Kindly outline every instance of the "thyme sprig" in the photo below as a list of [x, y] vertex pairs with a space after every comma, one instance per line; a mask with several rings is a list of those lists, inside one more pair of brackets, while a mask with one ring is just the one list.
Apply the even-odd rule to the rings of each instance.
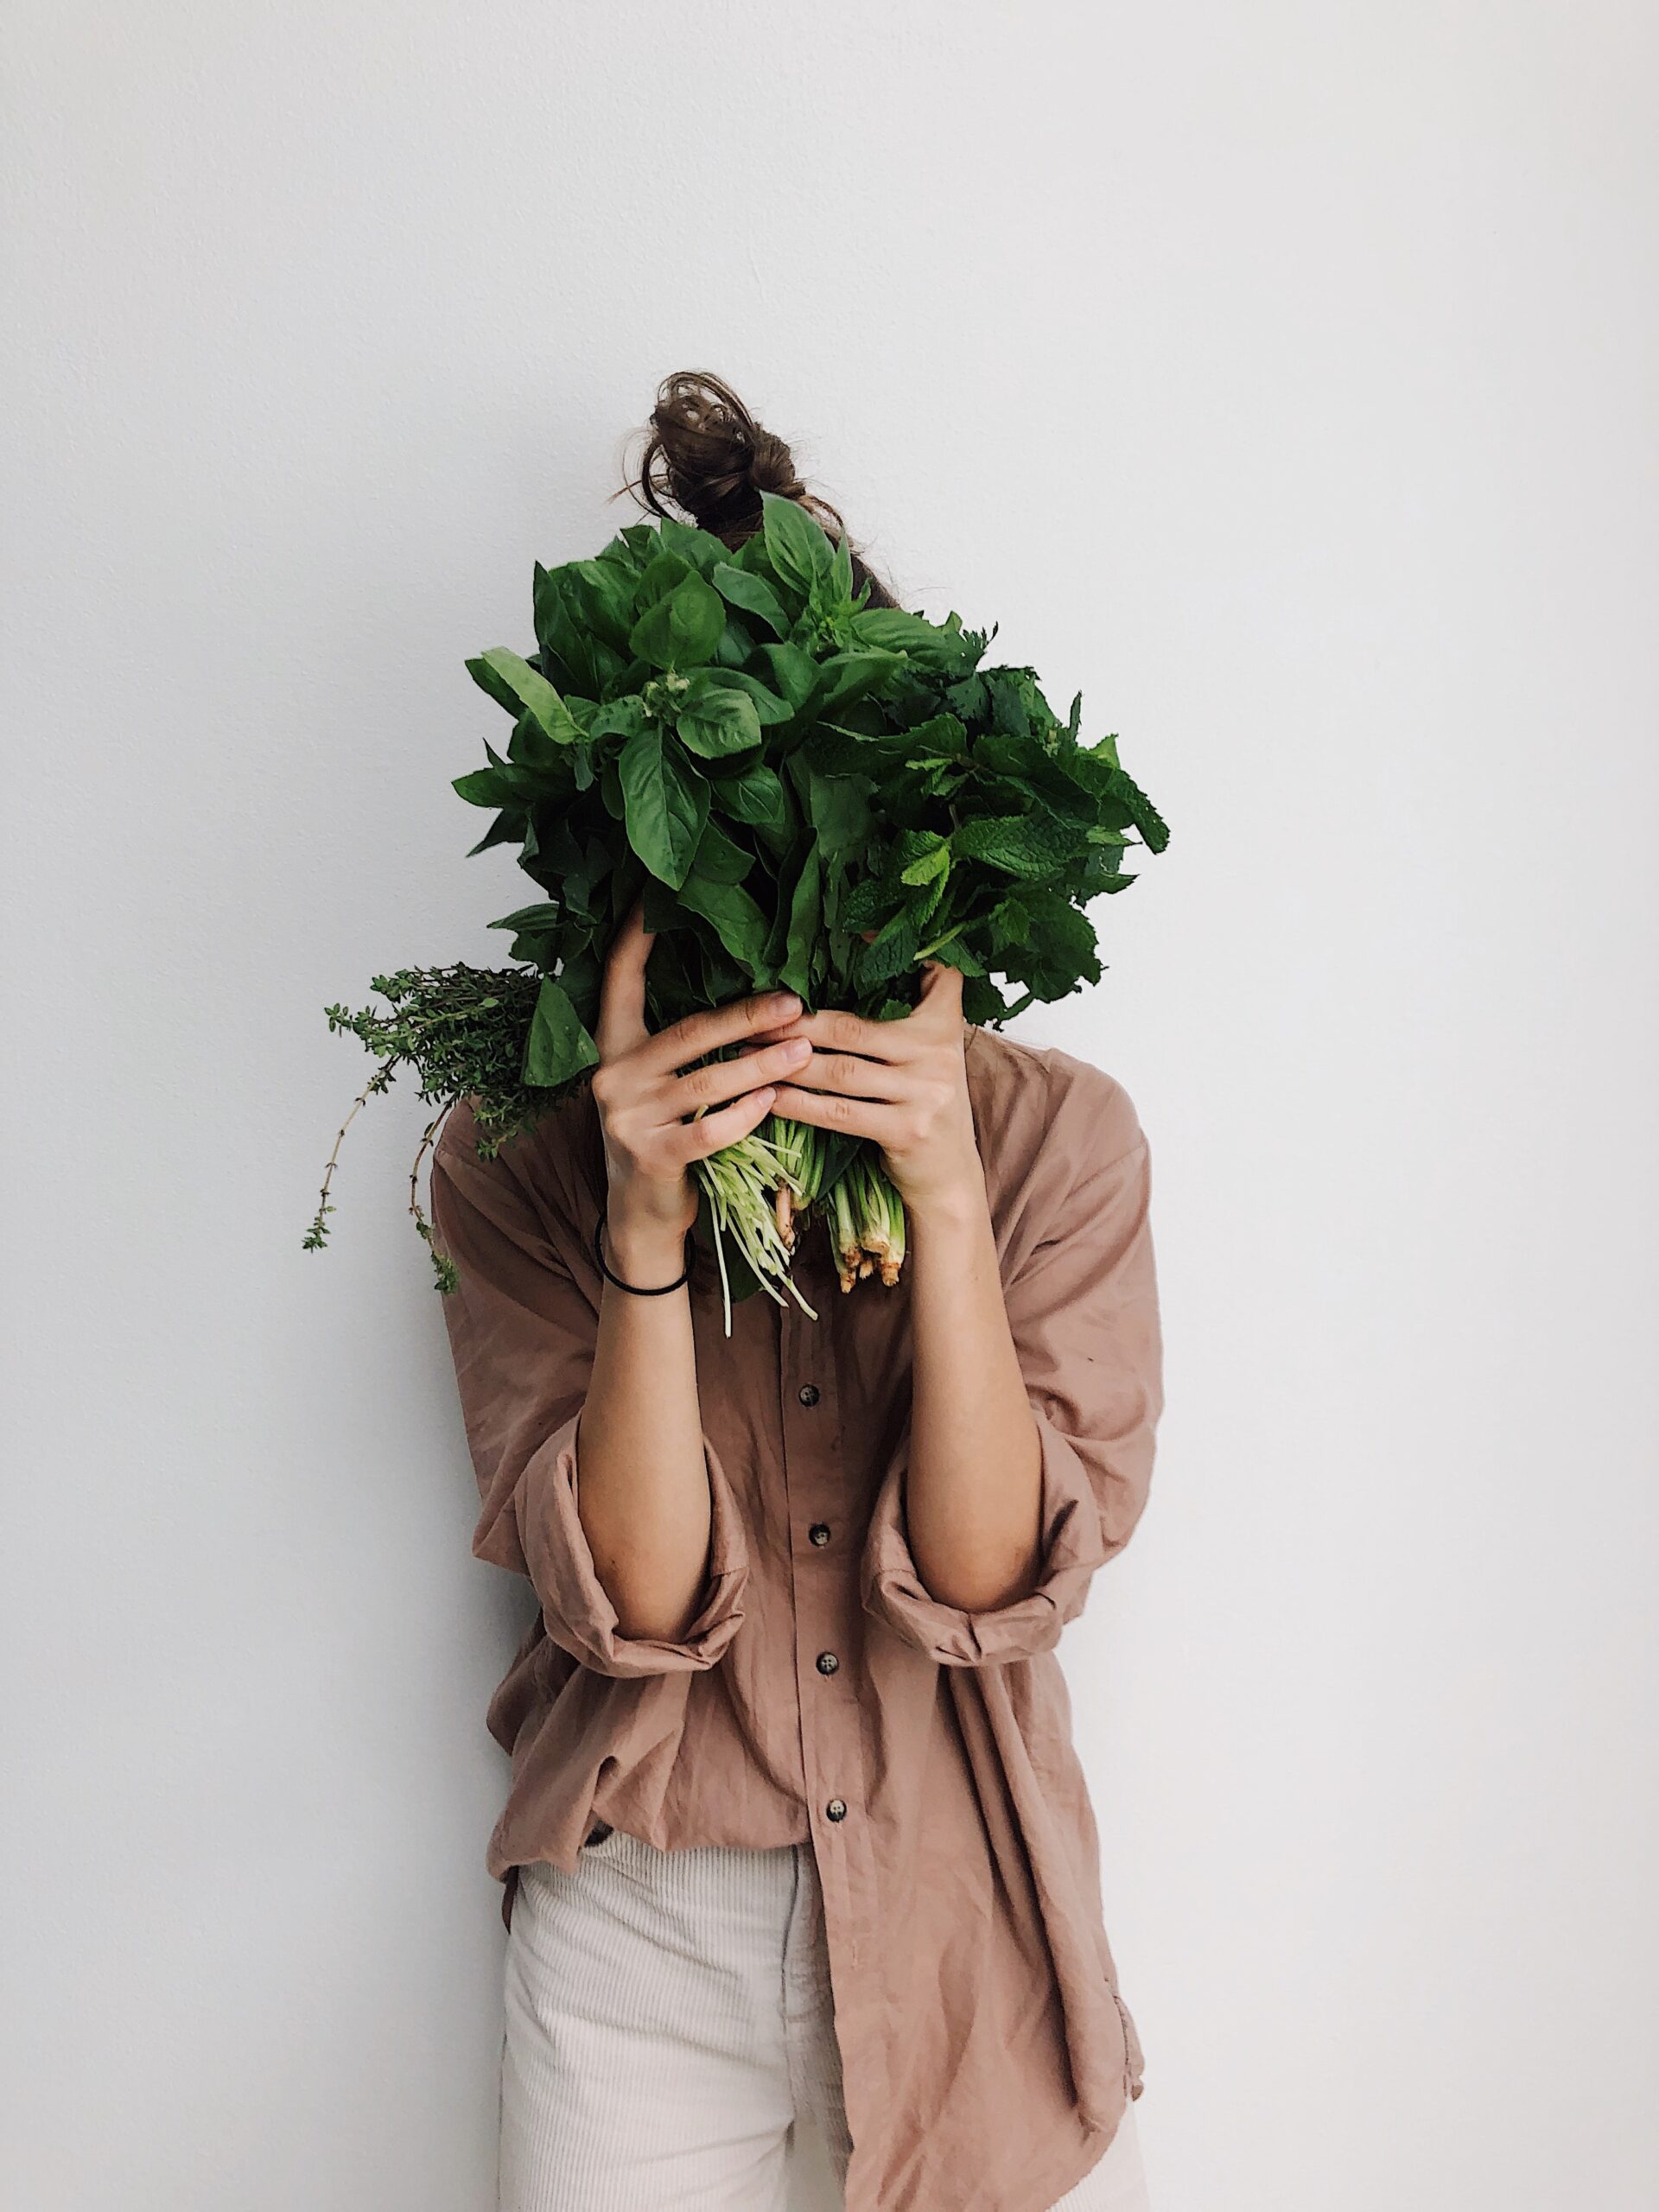
[[459, 963], [447, 968], [406, 969], [372, 978], [372, 988], [389, 1002], [390, 1012], [371, 1007], [354, 1012], [338, 1003], [325, 1009], [331, 1033], [354, 1035], [380, 1063], [340, 1128], [324, 1174], [316, 1212], [302, 1248], [321, 1250], [329, 1237], [327, 1217], [336, 1211], [331, 1194], [342, 1142], [357, 1115], [372, 1096], [388, 1091], [402, 1069], [412, 1071], [420, 1098], [442, 1109], [423, 1131], [410, 1174], [409, 1210], [432, 1255], [438, 1287], [447, 1294], [457, 1287], [454, 1264], [433, 1242], [430, 1224], [419, 1201], [419, 1173], [452, 1108], [463, 1097], [473, 1098], [480, 1157], [492, 1158], [510, 1138], [531, 1126], [548, 1109], [549, 1093], [525, 1084], [520, 1078], [524, 1047], [541, 982], [533, 969], [486, 970]]

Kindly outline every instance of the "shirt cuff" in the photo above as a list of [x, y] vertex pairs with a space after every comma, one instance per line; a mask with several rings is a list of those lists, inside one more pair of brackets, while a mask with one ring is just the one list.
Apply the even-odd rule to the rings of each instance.
[[998, 1607], [973, 1611], [941, 1603], [928, 1592], [914, 1560], [904, 1525], [902, 1486], [908, 1459], [908, 1443], [893, 1456], [878, 1490], [862, 1553], [860, 1591], [865, 1608], [899, 1636], [941, 1665], [973, 1667], [1027, 1658], [1056, 1645], [1064, 1626], [1082, 1610], [1092, 1575], [1108, 1555], [1097, 1502], [1085, 1464], [1075, 1446], [1040, 1408], [1033, 1408], [1041, 1446], [1040, 1517], [1042, 1549], [1037, 1584], [1027, 1596]]
[[742, 1599], [752, 1567], [741, 1509], [721, 1463], [705, 1436], [702, 1446], [711, 1497], [710, 1548], [702, 1602], [683, 1639], [625, 1636], [619, 1629], [617, 1611], [600, 1579], [577, 1508], [576, 1413], [549, 1437], [525, 1472], [518, 1506], [522, 1545], [531, 1583], [541, 1599], [548, 1637], [584, 1666], [608, 1676], [630, 1677], [707, 1669], [722, 1656], [745, 1618]]

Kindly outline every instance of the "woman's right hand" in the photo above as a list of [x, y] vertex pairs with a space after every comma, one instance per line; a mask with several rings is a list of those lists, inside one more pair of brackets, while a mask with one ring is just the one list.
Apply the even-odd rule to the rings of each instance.
[[[697, 1193], [689, 1172], [691, 1164], [749, 1134], [770, 1109], [775, 1081], [799, 1072], [812, 1055], [809, 1039], [773, 1043], [770, 1033], [798, 1015], [802, 1003], [792, 991], [763, 993], [690, 1016], [656, 1033], [645, 1027], [645, 970], [654, 934], [644, 929], [641, 905], [637, 900], [607, 956], [595, 1042], [601, 1057], [590, 1080], [603, 1135], [608, 1179], [607, 1227], [611, 1252], [626, 1274], [639, 1267], [643, 1281], [671, 1277], [682, 1265], [683, 1240], [696, 1218]], [[731, 1042], [744, 1046], [741, 1054], [681, 1073], [689, 1062]], [[704, 1106], [711, 1109], [695, 1120], [685, 1119]]]

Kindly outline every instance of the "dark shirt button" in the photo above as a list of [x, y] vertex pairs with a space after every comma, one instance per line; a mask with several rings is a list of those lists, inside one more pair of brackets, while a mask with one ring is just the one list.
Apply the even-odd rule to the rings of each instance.
[[820, 1393], [817, 1386], [810, 1382], [802, 1385], [798, 1394], [800, 1402], [804, 1406], [810, 1407], [818, 1403]]
[[818, 1671], [826, 1675], [832, 1675], [837, 1671], [840, 1663], [837, 1656], [833, 1651], [825, 1651], [819, 1654], [816, 1662]]
[[812, 1525], [809, 1531], [810, 1540], [816, 1546], [821, 1547], [825, 1545], [830, 1541], [831, 1532], [829, 1524], [819, 1522]]
[[832, 1821], [839, 1821], [845, 1817], [848, 1809], [845, 1801], [836, 1797], [828, 1801], [825, 1809], [828, 1817]]

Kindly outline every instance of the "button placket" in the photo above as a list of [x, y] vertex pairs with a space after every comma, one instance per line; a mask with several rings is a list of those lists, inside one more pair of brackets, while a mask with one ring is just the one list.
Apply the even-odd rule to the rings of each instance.
[[857, 1975], [865, 1948], [861, 1932], [868, 1910], [869, 1840], [855, 1819], [867, 1791], [855, 1680], [841, 1659], [858, 1649], [861, 1627], [855, 1559], [846, 1554], [842, 1522], [848, 1503], [843, 1471], [831, 1281], [815, 1323], [791, 1307], [779, 1313], [780, 1393], [795, 1631], [798, 1699], [807, 1807], [820, 1878], [826, 1942], [838, 1971]]
[[[828, 1560], [794, 1575], [798, 1677], [800, 1686], [803, 1745], [809, 1792], [828, 1821], [841, 1822], [849, 1808], [844, 1751], [836, 1748], [836, 1739], [855, 1744], [856, 1731], [836, 1729], [840, 1707], [826, 1701], [842, 1691], [839, 1650], [846, 1632], [844, 1573]], [[781, 1315], [782, 1394], [791, 1522], [830, 1497], [836, 1461], [837, 1405], [827, 1319], [814, 1323], [792, 1312]], [[815, 1551], [823, 1551], [832, 1542], [832, 1523], [815, 1516], [807, 1526], [807, 1540]]]

